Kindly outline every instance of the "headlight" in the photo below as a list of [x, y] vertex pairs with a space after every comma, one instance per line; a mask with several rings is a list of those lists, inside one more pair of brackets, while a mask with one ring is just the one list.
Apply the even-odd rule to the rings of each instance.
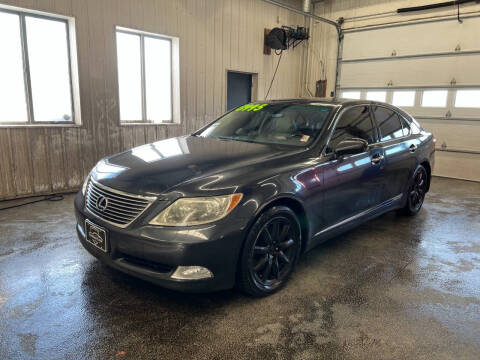
[[92, 171], [100, 164], [104, 161], [102, 160], [100, 160], [92, 169], [88, 174], [82, 186], [82, 192], [83, 196], [85, 196], [89, 180], [90, 180]]
[[82, 195], [85, 196], [88, 183], [90, 178], [90, 173], [86, 178], [82, 186]]
[[204, 224], [222, 219], [236, 207], [242, 198], [243, 194], [237, 193], [232, 195], [208, 197], [186, 198], [180, 198], [164, 210], [150, 222], [151, 225], [174, 226], [190, 226]]

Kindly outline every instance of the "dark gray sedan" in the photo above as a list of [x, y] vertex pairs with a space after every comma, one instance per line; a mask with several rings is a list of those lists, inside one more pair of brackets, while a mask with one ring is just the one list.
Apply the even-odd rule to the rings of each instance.
[[412, 216], [420, 210], [429, 186], [434, 160], [434, 137], [402, 110], [384, 103], [330, 99], [295, 99], [248, 104], [237, 108], [191, 135], [164, 140], [142, 146], [102, 159], [90, 173], [75, 201], [78, 235], [83, 246], [101, 261], [125, 273], [174, 289], [186, 291], [212, 291], [230, 288], [236, 284], [247, 293], [257, 296], [272, 294], [285, 284], [301, 254], [322, 242], [363, 222], [392, 210]]

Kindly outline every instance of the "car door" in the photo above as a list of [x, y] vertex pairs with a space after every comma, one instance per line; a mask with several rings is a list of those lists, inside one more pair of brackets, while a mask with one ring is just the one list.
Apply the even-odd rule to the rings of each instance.
[[383, 149], [385, 158], [385, 189], [382, 197], [383, 201], [390, 200], [399, 196], [405, 191], [415, 161], [414, 153], [417, 145], [412, 142], [410, 138], [410, 130], [406, 125], [400, 115], [392, 109], [381, 105], [373, 105], [372, 110], [378, 129], [380, 138], [380, 143]]
[[[356, 215], [380, 203], [384, 184], [383, 171], [384, 165], [383, 150], [382, 146], [378, 144], [376, 127], [371, 117], [369, 105], [359, 105], [345, 109], [339, 116], [326, 148], [326, 155], [331, 158], [324, 166], [323, 172], [324, 176], [323, 216], [324, 229]], [[351, 138], [361, 138], [368, 142], [368, 149], [361, 153], [340, 157], [335, 156], [334, 149], [342, 141]]]

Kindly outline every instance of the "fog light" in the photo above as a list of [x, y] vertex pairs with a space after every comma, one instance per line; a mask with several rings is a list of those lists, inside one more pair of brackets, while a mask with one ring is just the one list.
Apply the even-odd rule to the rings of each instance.
[[178, 266], [177, 268], [171, 277], [175, 279], [186, 280], [195, 280], [209, 278], [213, 278], [213, 273], [208, 269], [204, 267], [200, 266]]

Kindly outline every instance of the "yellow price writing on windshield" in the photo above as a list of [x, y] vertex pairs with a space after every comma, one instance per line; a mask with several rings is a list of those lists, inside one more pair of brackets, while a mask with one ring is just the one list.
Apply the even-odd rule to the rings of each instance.
[[242, 106], [241, 106], [234, 111], [258, 111], [262, 109], [269, 104], [246, 104]]

